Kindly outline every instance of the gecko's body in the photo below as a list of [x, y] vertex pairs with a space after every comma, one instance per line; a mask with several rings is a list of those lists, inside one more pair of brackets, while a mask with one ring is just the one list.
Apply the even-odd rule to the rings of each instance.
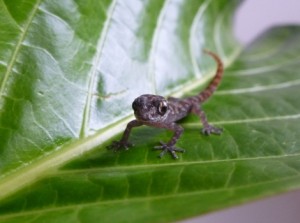
[[198, 115], [203, 125], [202, 133], [207, 135], [214, 134], [221, 134], [222, 130], [209, 124], [206, 118], [205, 114], [201, 108], [201, 104], [211, 96], [219, 84], [223, 75], [223, 64], [219, 57], [215, 54], [208, 51], [204, 51], [208, 54], [212, 56], [217, 63], [217, 70], [215, 76], [205, 90], [204, 90], [197, 95], [181, 99], [172, 97], [165, 99], [164, 97], [157, 95], [144, 94], [135, 99], [132, 105], [136, 119], [128, 123], [126, 128], [120, 141], [115, 141], [108, 147], [116, 150], [123, 148], [127, 149], [131, 145], [128, 141], [129, 136], [132, 128], [144, 125], [160, 128], [164, 128], [173, 131], [174, 133], [173, 137], [166, 143], [161, 142], [161, 146], [154, 147], [161, 150], [160, 156], [161, 158], [166, 152], [170, 152], [174, 158], [178, 158], [176, 152], [184, 152], [184, 150], [174, 146], [180, 137], [183, 131], [182, 127], [175, 122], [185, 117], [190, 113]]

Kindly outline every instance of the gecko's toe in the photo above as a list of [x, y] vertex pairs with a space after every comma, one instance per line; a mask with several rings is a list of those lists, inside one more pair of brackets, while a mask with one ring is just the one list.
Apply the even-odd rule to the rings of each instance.
[[133, 145], [132, 143], [128, 142], [117, 141], [113, 141], [112, 144], [106, 147], [109, 150], [113, 150], [115, 152], [121, 150], [123, 147], [126, 150], [128, 150], [130, 146], [131, 148]]
[[159, 156], [157, 157], [162, 158], [168, 151], [174, 159], [178, 159], [178, 154], [177, 156], [176, 152], [183, 152], [181, 153], [185, 152], [185, 150], [180, 148], [177, 148], [173, 146], [167, 145], [166, 143], [160, 142], [162, 144], [159, 146], [155, 146], [154, 149], [157, 150], [162, 150], [162, 151], [159, 155]]
[[218, 128], [210, 125], [207, 126], [202, 129], [202, 134], [207, 135], [213, 134], [220, 135], [223, 131], [223, 129], [222, 128]]

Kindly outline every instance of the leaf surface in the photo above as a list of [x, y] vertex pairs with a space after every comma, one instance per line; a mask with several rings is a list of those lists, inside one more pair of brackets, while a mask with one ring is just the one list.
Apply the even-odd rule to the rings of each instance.
[[299, 128], [300, 104], [298, 99], [299, 87], [300, 27], [281, 27], [270, 30], [242, 52], [240, 56], [227, 69], [221, 86], [215, 94], [203, 107], [212, 124], [225, 128], [221, 136], [203, 136], [199, 133], [201, 128], [198, 118], [191, 115], [179, 123], [186, 129], [177, 145], [187, 150], [177, 161], [168, 156], [157, 160], [157, 151], [150, 150], [159, 140], [166, 141], [171, 137], [171, 132], [143, 127], [134, 130], [131, 139], [135, 146], [129, 150], [116, 153], [104, 149], [110, 142], [109, 138], [124, 129], [124, 125], [131, 117], [130, 104], [136, 96], [146, 92], [167, 95], [195, 94], [201, 90], [201, 83], [214, 72], [215, 65], [211, 59], [200, 52], [203, 47], [217, 52], [227, 64], [231, 62], [239, 48], [231, 34], [231, 17], [236, 5], [236, 1], [196, 1], [171, 0], [131, 1], [126, 4], [122, 1], [30, 1], [0, 1], [0, 70], [1, 74], [0, 161], [1, 174], [0, 187], [0, 222], [109, 222], [162, 222], [178, 220], [281, 192], [299, 188], [300, 184]]
[[[219, 15], [225, 18], [219, 21], [230, 29], [231, 13], [235, 9], [236, 1], [228, 5], [223, 1], [216, 3], [209, 1], [192, 1], [188, 3], [182, 0], [162, 1], [158, 0], [125, 2], [107, 0], [99, 2], [95, 0], [83, 1], [55, 1], [39, 0], [27, 2], [19, 0], [9, 1], [2, 0], [0, 4], [1, 9], [0, 36], [0, 70], [1, 74], [0, 106], [0, 172], [0, 198], [7, 196], [50, 170], [95, 147], [122, 130], [132, 113], [130, 105], [134, 98], [143, 93], [157, 93], [165, 95], [178, 90], [190, 85], [191, 81], [204, 82], [200, 77], [213, 70], [214, 64], [210, 58], [202, 56], [201, 52], [204, 45], [211, 50], [218, 49], [222, 52], [225, 61], [234, 55], [238, 49], [229, 31], [226, 35], [229, 39], [221, 43], [220, 31], [218, 27], [213, 25], [213, 18]], [[206, 37], [216, 31], [217, 41], [212, 41]]]

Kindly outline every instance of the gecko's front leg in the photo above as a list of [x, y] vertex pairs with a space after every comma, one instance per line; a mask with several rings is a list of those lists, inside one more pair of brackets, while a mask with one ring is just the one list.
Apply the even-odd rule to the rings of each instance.
[[121, 139], [122, 140], [117, 141], [113, 141], [111, 145], [107, 146], [108, 149], [113, 149], [111, 150], [117, 151], [123, 148], [126, 150], [128, 150], [132, 145], [133, 144], [128, 141], [130, 134], [131, 130], [133, 127], [137, 127], [143, 125], [143, 123], [137, 120], [133, 120], [128, 123]]
[[175, 123], [169, 123], [171, 124], [166, 124], [163, 126], [160, 127], [168, 129], [174, 132], [174, 134], [169, 142], [166, 143], [160, 142], [161, 145], [159, 146], [155, 146], [154, 149], [158, 150], [162, 150], [162, 151], [159, 156], [161, 158], [168, 152], [171, 154], [174, 159], [178, 159], [176, 152], [185, 152], [185, 150], [180, 148], [175, 147], [175, 145], [177, 141], [180, 137], [183, 131], [183, 128]]

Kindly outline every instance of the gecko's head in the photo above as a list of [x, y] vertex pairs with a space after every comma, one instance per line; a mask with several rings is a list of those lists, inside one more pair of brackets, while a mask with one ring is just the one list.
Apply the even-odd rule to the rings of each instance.
[[145, 94], [140, 96], [133, 101], [132, 106], [135, 116], [137, 120], [144, 121], [159, 122], [164, 120], [168, 112], [168, 103], [166, 99], [164, 97], [156, 95]]

